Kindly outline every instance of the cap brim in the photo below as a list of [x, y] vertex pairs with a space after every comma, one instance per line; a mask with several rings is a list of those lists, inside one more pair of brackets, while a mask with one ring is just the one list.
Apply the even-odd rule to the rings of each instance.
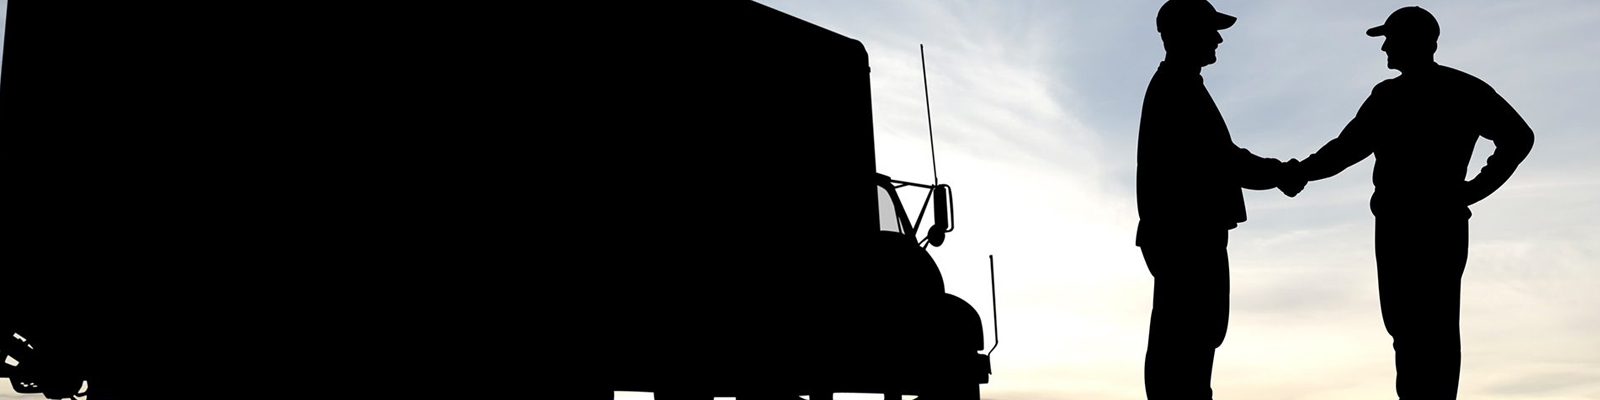
[[1217, 12], [1213, 19], [1213, 25], [1216, 30], [1221, 30], [1226, 29], [1234, 25], [1236, 18], [1232, 16], [1218, 12]]
[[1389, 32], [1386, 26], [1377, 26], [1367, 30], [1366, 33], [1369, 37], [1373, 37], [1384, 36]]

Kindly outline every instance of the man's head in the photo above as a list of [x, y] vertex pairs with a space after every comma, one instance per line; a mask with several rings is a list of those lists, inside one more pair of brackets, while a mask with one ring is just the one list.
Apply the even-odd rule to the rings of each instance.
[[1223, 41], [1219, 31], [1233, 25], [1237, 18], [1218, 12], [1207, 0], [1169, 0], [1159, 9], [1157, 17], [1157, 26], [1167, 53], [1167, 61], [1198, 66], [1210, 65], [1216, 61], [1215, 49]]
[[1433, 55], [1437, 48], [1437, 41], [1440, 31], [1437, 20], [1427, 11], [1419, 7], [1412, 6], [1399, 9], [1392, 13], [1383, 25], [1369, 29], [1366, 34], [1372, 37], [1385, 36], [1385, 41], [1381, 49], [1388, 54], [1388, 68], [1404, 71], [1411, 68], [1433, 64]]

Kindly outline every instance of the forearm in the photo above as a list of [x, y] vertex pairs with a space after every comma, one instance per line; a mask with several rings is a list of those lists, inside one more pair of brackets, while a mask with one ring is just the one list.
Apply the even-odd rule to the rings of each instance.
[[1341, 137], [1334, 139], [1300, 162], [1297, 171], [1301, 180], [1312, 181], [1324, 179], [1334, 176], [1370, 155], [1371, 151], [1357, 144], [1346, 138]]
[[1523, 131], [1515, 134], [1506, 136], [1494, 141], [1496, 147], [1494, 152], [1488, 159], [1485, 166], [1476, 177], [1466, 183], [1465, 201], [1467, 205], [1472, 205], [1484, 199], [1504, 185], [1531, 150], [1533, 140], [1531, 131]]
[[1485, 131], [1484, 137], [1492, 141], [1495, 146], [1495, 151], [1488, 159], [1485, 166], [1475, 178], [1466, 183], [1465, 200], [1468, 205], [1474, 204], [1484, 199], [1501, 187], [1530, 152], [1534, 140], [1532, 130], [1516, 111], [1502, 98], [1496, 95], [1491, 107], [1484, 113], [1491, 116], [1491, 129]]

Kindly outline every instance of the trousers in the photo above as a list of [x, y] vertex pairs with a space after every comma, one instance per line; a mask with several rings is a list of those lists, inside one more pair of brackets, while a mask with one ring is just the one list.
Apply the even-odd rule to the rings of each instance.
[[1458, 391], [1461, 357], [1460, 314], [1461, 282], [1467, 258], [1468, 230], [1466, 217], [1380, 217], [1376, 222], [1375, 243], [1380, 300], [1384, 324], [1393, 341], [1396, 371], [1396, 392], [1401, 400], [1455, 399]]
[[1141, 246], [1141, 252], [1155, 281], [1149, 337], [1144, 368], [1146, 393], [1149, 400], [1192, 400], [1213, 398], [1210, 382], [1215, 351], [1223, 341], [1227, 330], [1229, 307], [1229, 268], [1226, 230], [1204, 232], [1189, 240], [1148, 243]]

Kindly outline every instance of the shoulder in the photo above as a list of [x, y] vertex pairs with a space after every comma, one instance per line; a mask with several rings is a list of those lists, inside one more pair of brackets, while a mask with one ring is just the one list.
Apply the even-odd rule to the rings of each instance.
[[1454, 68], [1441, 65], [1439, 68], [1440, 79], [1447, 84], [1465, 91], [1486, 94], [1495, 94], [1495, 90], [1486, 82], [1472, 75]]
[[1406, 87], [1408, 82], [1401, 79], [1401, 77], [1394, 77], [1396, 78], [1385, 79], [1374, 86], [1373, 91], [1374, 94], [1383, 93], [1390, 93], [1402, 90]]
[[1151, 89], [1158, 89], [1169, 90], [1183, 83], [1183, 77], [1175, 73], [1163, 70], [1157, 70], [1153, 75], [1150, 82]]
[[1407, 90], [1407, 82], [1403, 81], [1397, 77], [1384, 80], [1374, 86], [1368, 99], [1369, 101], [1386, 99], [1397, 96]]
[[1169, 72], [1157, 71], [1151, 79], [1146, 91], [1145, 98], [1147, 103], [1165, 103], [1178, 101], [1184, 92], [1188, 91], [1188, 84], [1183, 77]]

